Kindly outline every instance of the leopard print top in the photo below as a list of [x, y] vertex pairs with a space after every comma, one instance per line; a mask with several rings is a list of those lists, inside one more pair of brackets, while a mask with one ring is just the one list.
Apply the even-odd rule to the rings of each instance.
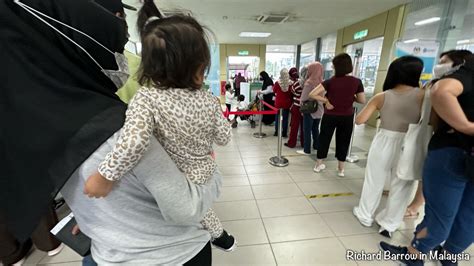
[[225, 145], [230, 141], [231, 129], [229, 122], [223, 117], [220, 103], [209, 92], [202, 90], [193, 90], [174, 88], [152, 88], [142, 87], [133, 98], [127, 109], [125, 123], [121, 131], [121, 135], [114, 148], [99, 166], [99, 173], [109, 180], [118, 180], [136, 165], [147, 149], [151, 138], [153, 134], [164, 148], [179, 168], [193, 183], [202, 184], [213, 174], [217, 165], [211, 156], [213, 144]]

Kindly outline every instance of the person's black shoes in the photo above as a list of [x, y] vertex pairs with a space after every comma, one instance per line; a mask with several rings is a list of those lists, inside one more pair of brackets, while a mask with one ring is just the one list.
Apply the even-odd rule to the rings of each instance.
[[415, 259], [410, 259], [409, 257], [409, 253], [407, 247], [395, 246], [382, 241], [380, 244], [381, 249], [387, 252], [389, 252], [391, 257], [395, 257], [400, 258], [397, 260], [408, 266], [423, 266], [424, 264], [423, 260]]
[[227, 252], [231, 252], [236, 248], [237, 244], [237, 242], [233, 236], [228, 234], [225, 230], [224, 230], [222, 235], [220, 237], [213, 240], [212, 243], [215, 247], [222, 250]]
[[392, 235], [389, 231], [385, 230], [383, 230], [379, 232], [379, 234], [385, 237], [390, 238], [392, 237]]

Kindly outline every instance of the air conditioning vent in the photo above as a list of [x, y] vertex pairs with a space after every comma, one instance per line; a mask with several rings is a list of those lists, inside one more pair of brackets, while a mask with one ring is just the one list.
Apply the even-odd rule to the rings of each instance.
[[289, 19], [289, 16], [287, 15], [263, 15], [257, 18], [257, 20], [261, 23], [269, 23], [276, 24], [283, 23]]
[[191, 11], [185, 10], [166, 10], [162, 11], [162, 13], [165, 17], [175, 16], [177, 15], [186, 16], [192, 16], [192, 15]]

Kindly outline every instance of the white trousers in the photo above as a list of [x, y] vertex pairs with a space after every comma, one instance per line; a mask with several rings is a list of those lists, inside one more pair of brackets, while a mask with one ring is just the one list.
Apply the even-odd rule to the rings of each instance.
[[397, 132], [381, 129], [374, 138], [369, 151], [364, 183], [360, 201], [358, 206], [354, 208], [354, 213], [361, 222], [365, 225], [371, 225], [374, 220], [374, 215], [380, 203], [385, 184], [389, 179], [390, 185], [390, 190], [386, 206], [375, 218], [376, 222], [384, 229], [390, 232], [396, 231], [402, 222], [406, 208], [411, 199], [410, 197], [414, 188], [414, 181], [408, 181], [397, 178], [395, 174], [396, 167], [401, 150], [402, 143], [405, 133]]

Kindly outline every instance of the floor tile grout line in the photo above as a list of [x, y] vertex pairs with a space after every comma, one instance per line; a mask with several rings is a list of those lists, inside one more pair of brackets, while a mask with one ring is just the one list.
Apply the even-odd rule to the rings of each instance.
[[268, 231], [263, 220], [260, 208], [257, 200], [255, 196], [255, 193], [253, 189], [253, 185], [251, 185], [251, 190], [253, 195], [256, 202], [256, 206], [259, 214], [260, 220], [262, 224], [265, 231], [266, 236], [267, 240], [270, 245], [270, 247], [275, 264], [278, 265], [278, 263], [273, 248], [270, 243], [270, 239], [269, 236]]

